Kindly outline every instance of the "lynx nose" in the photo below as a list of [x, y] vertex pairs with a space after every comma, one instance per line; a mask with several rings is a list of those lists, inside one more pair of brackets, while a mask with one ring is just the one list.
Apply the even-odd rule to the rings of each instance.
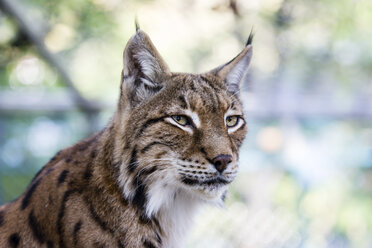
[[217, 171], [219, 171], [221, 173], [225, 170], [227, 166], [232, 160], [232, 156], [230, 155], [219, 155], [212, 160], [213, 164]]

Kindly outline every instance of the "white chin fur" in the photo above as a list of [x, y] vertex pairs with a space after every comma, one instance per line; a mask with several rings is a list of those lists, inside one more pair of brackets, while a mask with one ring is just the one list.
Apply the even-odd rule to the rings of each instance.
[[205, 203], [216, 205], [221, 207], [224, 206], [223, 201], [223, 196], [226, 192], [228, 185], [223, 185], [219, 187], [203, 186], [188, 186], [176, 181], [174, 178], [167, 178], [167, 176], [161, 180], [157, 180], [152, 184], [148, 193], [148, 201], [146, 209], [147, 216], [158, 216], [159, 220], [163, 223], [167, 230], [165, 230], [166, 236], [164, 243], [164, 248], [181, 248], [186, 235], [192, 224], [194, 215], [199, 207]]
[[224, 185], [217, 188], [205, 187], [198, 188], [196, 191], [199, 195], [200, 199], [206, 202], [207, 203], [219, 206], [224, 206], [224, 202], [223, 199], [225, 194], [226, 194], [228, 186], [226, 185]]
[[[223, 196], [226, 194], [228, 187], [227, 185], [222, 185], [217, 187], [213, 186], [189, 186], [174, 182], [165, 184], [158, 182], [157, 183], [153, 183], [148, 192], [148, 200], [146, 208], [146, 213], [148, 217], [156, 216], [160, 209], [170, 209], [174, 204], [175, 199], [176, 201], [176, 196], [181, 195], [185, 198], [189, 198], [194, 202], [206, 203], [219, 206], [224, 206]], [[172, 180], [168, 180], [169, 183]]]

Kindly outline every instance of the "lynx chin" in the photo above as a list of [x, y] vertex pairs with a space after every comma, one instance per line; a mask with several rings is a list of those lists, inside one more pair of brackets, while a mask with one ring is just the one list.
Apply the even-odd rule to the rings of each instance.
[[85, 247], [182, 248], [187, 234], [191, 227], [192, 217], [199, 206], [206, 203], [222, 204], [228, 187], [237, 175], [239, 150], [247, 130], [239, 94], [241, 82], [246, 72], [252, 56], [251, 35], [243, 50], [231, 61], [208, 72], [200, 74], [174, 73], [170, 71], [146, 33], [138, 29], [125, 47], [119, 98], [115, 114], [105, 128], [97, 134], [59, 152], [38, 172], [24, 194], [12, 202], [0, 207], [0, 247], [25, 247], [29, 248], [44, 247]]

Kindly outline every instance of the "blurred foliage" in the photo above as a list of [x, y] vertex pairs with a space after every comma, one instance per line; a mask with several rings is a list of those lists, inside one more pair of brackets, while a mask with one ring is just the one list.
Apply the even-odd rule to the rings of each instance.
[[[101, 112], [97, 119], [99, 127], [103, 127], [113, 112], [118, 93], [123, 49], [127, 40], [134, 32], [134, 16], [138, 16], [141, 28], [147, 32], [173, 71], [203, 72], [227, 61], [240, 51], [252, 27], [255, 34], [253, 59], [249, 75], [244, 85], [244, 100], [247, 106], [249, 133], [241, 153], [241, 172], [231, 190], [225, 211], [210, 207], [200, 215], [188, 247], [255, 247], [372, 247], [372, 122], [370, 118], [361, 118], [370, 114], [372, 94], [372, 0], [318, 0], [314, 1], [272, 0], [229, 1], [225, 0], [197, 1], [141, 0], [68, 0], [62, 1], [40, 0], [16, 1], [18, 5], [40, 34], [47, 48], [59, 58], [67, 68], [81, 94], [86, 98], [104, 101], [113, 108]], [[12, 200], [22, 193], [33, 176], [57, 151], [87, 136], [88, 121], [82, 112], [73, 109], [69, 111], [28, 111], [0, 112], [0, 204]], [[49, 95], [53, 97], [68, 90], [56, 71], [42, 57], [18, 27], [14, 19], [0, 11], [0, 94], [12, 92], [17, 101], [23, 102], [22, 94]], [[320, 116], [309, 115], [313, 109], [324, 110]], [[231, 2], [236, 2], [236, 8], [231, 6]]]

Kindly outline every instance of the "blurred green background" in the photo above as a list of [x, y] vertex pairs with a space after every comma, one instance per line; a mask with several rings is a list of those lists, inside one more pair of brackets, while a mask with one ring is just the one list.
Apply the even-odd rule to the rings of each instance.
[[189, 248], [212, 248], [345, 247], [372, 248], [372, 14], [372, 1], [368, 0], [211, 0], [207, 1], [133, 0], [0, 0], [0, 204], [14, 199], [24, 191], [33, 176], [57, 151], [78, 141], [103, 127], [113, 113], [118, 96], [123, 49], [130, 36], [134, 34], [134, 19], [137, 14], [141, 28], [147, 32], [173, 71], [202, 72], [213, 68], [231, 59], [241, 50], [252, 28], [255, 34], [253, 58], [249, 73], [244, 83], [243, 98], [245, 102], [249, 133], [241, 152], [241, 171], [230, 192], [225, 209], [208, 207], [199, 214], [188, 243]]

